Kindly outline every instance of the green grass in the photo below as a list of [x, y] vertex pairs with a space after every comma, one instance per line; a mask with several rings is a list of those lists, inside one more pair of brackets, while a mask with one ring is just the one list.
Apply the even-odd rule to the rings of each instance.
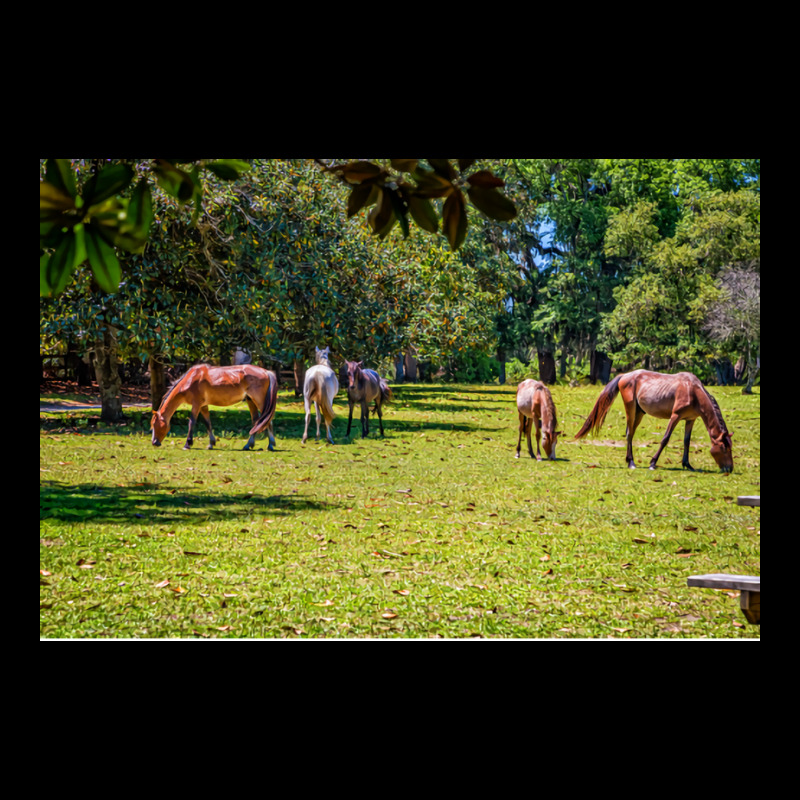
[[124, 427], [97, 424], [97, 412], [40, 413], [40, 637], [421, 637], [759, 638], [760, 627], [747, 625], [736, 598], [724, 592], [686, 587], [688, 575], [712, 572], [760, 574], [760, 509], [736, 506], [736, 495], [760, 493], [760, 393], [744, 397], [737, 388], [714, 388], [734, 442], [734, 473], [722, 475], [709, 455], [709, 439], [701, 421], [694, 426], [692, 463], [697, 472], [681, 470], [682, 424], [653, 472], [646, 468], [667, 423], [645, 416], [634, 441], [638, 470], [625, 468], [623, 403], [617, 398], [598, 440], [571, 441], [602, 387], [553, 388], [562, 434], [556, 462], [535, 462], [525, 453], [516, 461], [517, 421], [514, 386], [401, 385], [385, 414], [386, 439], [372, 421], [370, 439], [361, 440], [357, 410], [350, 441], [345, 438], [347, 408], [343, 393], [336, 400], [335, 447], [312, 440], [302, 446], [303, 408], [288, 391], [281, 391], [275, 423], [277, 451], [242, 452], [250, 416], [244, 406], [211, 410], [219, 445], [209, 452], [205, 435], [184, 452], [187, 408], [178, 412], [173, 430], [161, 448], [151, 447], [147, 413], [134, 411]]

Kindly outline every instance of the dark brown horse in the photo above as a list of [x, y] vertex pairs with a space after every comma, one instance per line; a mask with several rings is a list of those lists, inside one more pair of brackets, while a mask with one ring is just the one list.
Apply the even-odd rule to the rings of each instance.
[[153, 445], [160, 446], [170, 429], [171, 418], [179, 406], [187, 403], [191, 406], [188, 435], [184, 449], [189, 449], [192, 445], [198, 414], [202, 417], [209, 431], [209, 444], [208, 449], [212, 449], [216, 441], [212, 429], [208, 405], [227, 406], [246, 399], [250, 410], [253, 427], [250, 431], [250, 437], [244, 449], [249, 450], [254, 444], [256, 434], [267, 428], [269, 439], [269, 451], [273, 450], [275, 441], [272, 426], [272, 422], [277, 402], [277, 381], [275, 373], [250, 364], [222, 367], [210, 366], [203, 364], [191, 368], [169, 389], [158, 410], [154, 412], [151, 422]]
[[381, 436], [384, 436], [382, 421], [382, 405], [391, 402], [393, 395], [392, 391], [385, 380], [381, 378], [374, 370], [363, 368], [363, 361], [355, 362], [345, 361], [340, 370], [340, 377], [343, 387], [346, 388], [349, 405], [349, 412], [347, 436], [350, 435], [354, 405], [358, 402], [361, 408], [362, 439], [369, 434], [369, 403], [374, 402], [375, 411], [378, 416]]
[[685, 420], [683, 467], [692, 470], [689, 460], [689, 446], [693, 424], [698, 416], [706, 425], [711, 441], [710, 453], [722, 471], [732, 473], [733, 467], [731, 435], [728, 431], [716, 400], [711, 396], [697, 377], [691, 373], [664, 374], [641, 369], [619, 375], [604, 388], [589, 416], [575, 438], [582, 438], [591, 430], [595, 433], [601, 428], [610, 407], [618, 393], [622, 394], [626, 414], [627, 426], [626, 432], [627, 444], [626, 460], [630, 469], [635, 468], [632, 449], [633, 436], [644, 414], [670, 420], [660, 445], [650, 463], [650, 469], [655, 469], [657, 461], [680, 420]]
[[519, 436], [515, 458], [520, 458], [520, 450], [523, 433], [526, 434], [529, 453], [532, 459], [534, 456], [531, 439], [531, 429], [535, 426], [537, 446], [536, 459], [541, 462], [540, 441], [544, 434], [543, 448], [548, 459], [554, 460], [558, 435], [556, 409], [550, 391], [544, 383], [530, 379], [526, 379], [518, 385], [516, 400], [519, 414]]

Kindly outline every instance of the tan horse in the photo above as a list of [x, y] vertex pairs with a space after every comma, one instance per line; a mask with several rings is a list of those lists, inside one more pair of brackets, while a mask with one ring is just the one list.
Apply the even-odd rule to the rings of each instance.
[[369, 404], [374, 401], [375, 412], [378, 416], [381, 436], [384, 436], [382, 421], [382, 406], [392, 401], [393, 393], [387, 382], [383, 379], [373, 370], [363, 368], [363, 361], [355, 362], [345, 361], [340, 371], [340, 378], [344, 387], [347, 391], [349, 406], [349, 413], [347, 434], [349, 438], [351, 428], [354, 406], [357, 401], [361, 408], [362, 439], [369, 434]]
[[531, 439], [531, 431], [535, 424], [537, 446], [536, 459], [541, 462], [540, 442], [543, 434], [543, 446], [546, 457], [554, 461], [558, 436], [556, 410], [550, 391], [544, 383], [530, 379], [526, 379], [518, 385], [516, 400], [519, 414], [519, 437], [515, 457], [519, 458], [523, 433], [526, 434], [529, 453], [534, 458]]
[[303, 391], [305, 411], [305, 429], [302, 439], [303, 444], [307, 441], [310, 412], [310, 403], [314, 403], [317, 425], [317, 442], [320, 436], [320, 409], [325, 421], [328, 442], [334, 444], [331, 432], [331, 426], [334, 416], [332, 402], [339, 389], [339, 384], [335, 373], [328, 363], [329, 347], [322, 350], [315, 348], [317, 364], [308, 369], [305, 375]]
[[655, 469], [657, 461], [680, 420], [685, 420], [683, 468], [693, 469], [689, 462], [689, 446], [693, 424], [698, 416], [706, 425], [711, 441], [711, 454], [722, 471], [728, 473], [733, 471], [731, 439], [717, 402], [693, 373], [664, 374], [641, 369], [619, 375], [604, 388], [589, 416], [575, 438], [582, 438], [591, 430], [596, 433], [601, 428], [610, 407], [618, 393], [622, 394], [626, 414], [627, 426], [626, 432], [627, 444], [626, 460], [629, 468], [635, 468], [632, 449], [633, 436], [644, 414], [670, 420], [658, 449], [651, 460], [650, 469]]
[[211, 424], [209, 406], [228, 406], [245, 399], [250, 409], [253, 427], [250, 431], [250, 437], [243, 449], [248, 450], [254, 445], [255, 435], [266, 427], [268, 431], [270, 452], [274, 449], [274, 438], [272, 422], [277, 402], [277, 379], [275, 373], [253, 365], [218, 367], [203, 364], [193, 367], [171, 386], [164, 398], [159, 409], [152, 414], [151, 425], [153, 446], [160, 446], [170, 429], [171, 418], [178, 407], [184, 404], [191, 405], [188, 435], [184, 449], [190, 449], [199, 413], [210, 432], [208, 449], [212, 449], [216, 441]]

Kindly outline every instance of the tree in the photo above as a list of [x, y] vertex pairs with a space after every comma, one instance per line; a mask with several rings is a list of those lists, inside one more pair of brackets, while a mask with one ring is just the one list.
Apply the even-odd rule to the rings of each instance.
[[710, 303], [703, 327], [712, 339], [719, 341], [738, 352], [744, 351], [747, 365], [747, 378], [743, 393], [751, 393], [760, 362], [760, 275], [755, 265], [740, 267], [731, 267], [723, 270], [715, 283], [721, 295]]

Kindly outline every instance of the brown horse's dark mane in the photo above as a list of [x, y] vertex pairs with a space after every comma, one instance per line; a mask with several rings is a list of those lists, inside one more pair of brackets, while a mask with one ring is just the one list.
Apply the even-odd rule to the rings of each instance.
[[539, 390], [543, 397], [543, 404], [542, 425], [545, 430], [552, 432], [556, 430], [557, 426], [556, 408], [550, 392], [545, 388]]
[[716, 400], [705, 387], [703, 387], [705, 392], [711, 403], [714, 415], [717, 422], [725, 433], [729, 433], [719, 406]]

